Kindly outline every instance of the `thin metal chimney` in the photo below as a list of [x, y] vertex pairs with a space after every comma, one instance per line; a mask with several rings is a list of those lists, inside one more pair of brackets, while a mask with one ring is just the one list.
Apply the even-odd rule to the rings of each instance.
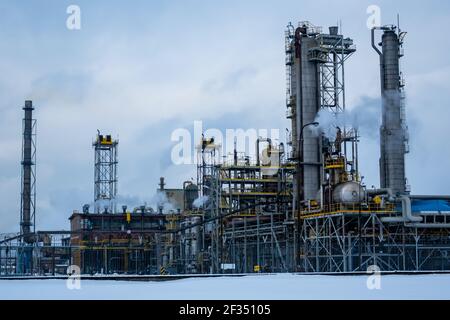
[[24, 236], [23, 239], [26, 243], [30, 243], [34, 242], [35, 223], [36, 182], [35, 168], [36, 164], [36, 146], [35, 142], [36, 130], [36, 121], [33, 117], [32, 113], [34, 109], [32, 101], [25, 101], [23, 125], [23, 142], [22, 151], [21, 196], [21, 218], [20, 222], [21, 234]]

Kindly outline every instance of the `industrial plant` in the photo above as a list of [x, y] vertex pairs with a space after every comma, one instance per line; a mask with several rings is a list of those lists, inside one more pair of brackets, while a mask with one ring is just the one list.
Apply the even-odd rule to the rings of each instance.
[[309, 273], [341, 273], [364, 272], [373, 265], [384, 271], [417, 271], [450, 270], [450, 196], [428, 196], [411, 194], [405, 171], [405, 156], [408, 152], [408, 128], [406, 118], [405, 84], [400, 65], [406, 33], [397, 26], [375, 27], [371, 32], [372, 53], [380, 59], [381, 102], [380, 153], [379, 165], [380, 177], [379, 189], [369, 188], [363, 184], [359, 164], [358, 147], [361, 132], [349, 124], [337, 123], [324, 127], [320, 115], [326, 112], [336, 119], [346, 111], [345, 65], [350, 62], [357, 49], [352, 39], [343, 35], [335, 25], [326, 30], [307, 22], [301, 22], [296, 25], [290, 23], [285, 32], [285, 39], [286, 69], [286, 108], [280, 106], [280, 117], [286, 113], [290, 123], [288, 140], [282, 143], [261, 137], [255, 141], [256, 157], [243, 153], [235, 148], [233, 154], [223, 157], [213, 136], [202, 135], [201, 141], [196, 141], [196, 181], [181, 182], [178, 189], [167, 188], [165, 177], [154, 183], [159, 202], [155, 207], [144, 205], [132, 208], [118, 202], [118, 150], [120, 145], [112, 133], [97, 132], [92, 147], [94, 154], [93, 206], [80, 204], [81, 209], [66, 213], [71, 229], [63, 231], [36, 230], [36, 137], [33, 101], [24, 101], [20, 220], [20, 233], [4, 235], [0, 240], [0, 277], [29, 275], [64, 275], [76, 265], [82, 274], [121, 275], [231, 274], [296, 272]]

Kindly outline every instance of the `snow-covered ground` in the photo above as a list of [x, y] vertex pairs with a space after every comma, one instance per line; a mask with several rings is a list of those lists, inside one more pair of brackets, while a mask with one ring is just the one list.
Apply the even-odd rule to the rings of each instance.
[[[0, 280], [0, 299], [134, 299], [191, 300], [202, 299], [211, 300], [215, 299], [234, 300], [274, 300], [285, 299], [289, 300], [310, 299], [365, 299], [450, 299], [450, 275], [392, 275], [380, 276], [380, 290], [368, 290], [368, 276], [326, 276], [281, 274], [256, 276], [209, 278], [192, 278], [180, 280], [157, 282], [112, 281], [108, 280], [82, 280], [80, 289], [68, 290], [65, 280]], [[370, 278], [369, 283], [370, 288], [377, 285], [376, 279]]]

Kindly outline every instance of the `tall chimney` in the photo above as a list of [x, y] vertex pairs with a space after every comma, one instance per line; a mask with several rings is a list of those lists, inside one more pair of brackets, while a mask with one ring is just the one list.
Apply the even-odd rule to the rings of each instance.
[[32, 243], [34, 239], [33, 235], [31, 233], [31, 228], [34, 224], [35, 205], [35, 177], [34, 172], [35, 160], [34, 162], [35, 154], [35, 146], [33, 141], [34, 137], [35, 121], [33, 120], [32, 113], [34, 109], [32, 101], [25, 101], [23, 126], [23, 139], [22, 162], [21, 161], [22, 169], [22, 182], [21, 205], [21, 220], [20, 224], [21, 230], [21, 234], [24, 235], [24, 241], [27, 243]]

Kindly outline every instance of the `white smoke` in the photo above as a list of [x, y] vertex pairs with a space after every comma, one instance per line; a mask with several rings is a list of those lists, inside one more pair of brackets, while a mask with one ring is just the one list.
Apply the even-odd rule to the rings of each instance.
[[323, 132], [324, 135], [329, 138], [334, 138], [336, 133], [336, 126], [342, 129], [347, 128], [353, 128], [358, 130], [359, 134], [370, 139], [377, 139], [379, 136], [379, 129], [381, 121], [381, 102], [376, 99], [370, 99], [366, 98], [362, 103], [351, 109], [347, 109], [343, 112], [336, 115], [328, 110], [322, 109], [317, 115], [315, 121], [319, 123], [319, 128], [309, 127], [317, 135]]
[[[122, 206], [126, 206], [128, 211], [132, 211], [136, 208], [140, 208], [142, 206], [148, 207], [147, 203], [150, 203], [150, 207], [156, 209], [159, 203], [163, 203], [163, 205], [167, 210], [171, 210], [170, 204], [164, 204], [164, 203], [168, 203], [167, 199], [163, 199], [166, 197], [154, 196], [152, 199], [148, 201], [138, 196], [132, 195], [127, 195], [119, 194], [114, 201], [116, 206], [116, 213], [122, 213]], [[96, 202], [92, 202], [88, 203], [91, 212], [95, 212], [94, 211], [97, 205], [101, 211], [99, 212], [104, 212], [105, 208], [111, 206], [111, 200], [104, 200], [99, 200]]]
[[209, 197], [207, 196], [202, 196], [200, 197], [195, 200], [194, 199], [193, 205], [195, 208], [199, 208], [201, 207], [208, 201]]
[[157, 213], [162, 208], [163, 213], [169, 213], [175, 211], [175, 207], [174, 206], [168, 199], [165, 193], [166, 192], [161, 192], [159, 190], [153, 198], [152, 201], [153, 202], [155, 203], [157, 208]]
[[121, 211], [121, 206], [126, 205], [128, 210], [131, 210], [136, 207], [139, 207], [146, 204], [146, 201], [137, 196], [131, 195], [127, 195], [119, 194], [116, 199], [117, 207], [118, 211]]

